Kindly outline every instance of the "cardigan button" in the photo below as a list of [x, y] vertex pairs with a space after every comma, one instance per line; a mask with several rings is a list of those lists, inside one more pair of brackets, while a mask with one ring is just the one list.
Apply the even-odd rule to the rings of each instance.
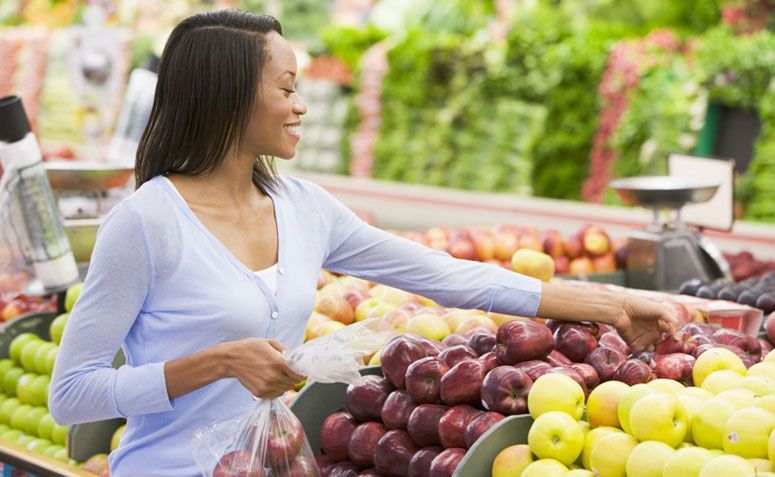
[[277, 319], [279, 317], [279, 313], [277, 311], [273, 311], [271, 314], [271, 316], [273, 319]]

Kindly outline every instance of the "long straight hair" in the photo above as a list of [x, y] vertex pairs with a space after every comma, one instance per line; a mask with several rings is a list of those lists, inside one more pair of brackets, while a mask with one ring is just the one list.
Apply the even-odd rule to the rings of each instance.
[[[221, 10], [190, 16], [176, 26], [169, 37], [160, 60], [157, 85], [151, 113], [138, 147], [135, 170], [137, 188], [155, 176], [175, 173], [198, 175], [213, 172], [222, 164], [230, 150], [242, 143], [251, 114], [261, 78], [262, 68], [267, 61], [266, 38], [271, 31], [282, 35], [281, 25], [274, 17], [235, 10]], [[274, 162], [257, 156], [253, 169], [252, 180], [263, 193], [275, 189], [277, 183]]]

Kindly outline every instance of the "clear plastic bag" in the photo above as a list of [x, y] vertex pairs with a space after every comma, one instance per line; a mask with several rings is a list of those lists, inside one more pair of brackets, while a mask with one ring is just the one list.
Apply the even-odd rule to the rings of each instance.
[[[273, 400], [258, 400], [250, 412], [232, 419], [219, 422], [195, 432], [193, 440], [194, 459], [206, 477], [316, 477], [320, 475], [311, 449], [301, 424], [280, 398]], [[346, 327], [329, 335], [311, 340], [285, 354], [290, 367], [310, 382], [358, 384], [361, 379], [359, 370], [363, 365], [363, 358], [379, 349], [396, 334], [395, 330], [382, 318], [372, 318]]]

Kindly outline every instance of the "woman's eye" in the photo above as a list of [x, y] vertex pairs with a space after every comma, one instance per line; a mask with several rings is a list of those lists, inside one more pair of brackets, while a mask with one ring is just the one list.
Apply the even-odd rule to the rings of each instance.
[[286, 96], [290, 96], [288, 95], [295, 93], [295, 89], [291, 89], [285, 88], [282, 90], [285, 92]]

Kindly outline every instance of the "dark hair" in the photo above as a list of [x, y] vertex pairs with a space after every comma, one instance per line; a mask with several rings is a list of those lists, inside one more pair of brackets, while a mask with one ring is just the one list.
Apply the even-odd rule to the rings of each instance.
[[[137, 188], [155, 176], [176, 173], [195, 175], [212, 172], [222, 164], [230, 148], [243, 140], [261, 78], [261, 70], [267, 59], [265, 48], [267, 34], [274, 32], [282, 34], [281, 25], [274, 17], [235, 10], [220, 10], [212, 12], [196, 14], [185, 19], [174, 28], [166, 44], [159, 64], [158, 79], [151, 113], [138, 147], [135, 170]], [[257, 157], [253, 170], [253, 182], [264, 192], [277, 186], [274, 162]]]

